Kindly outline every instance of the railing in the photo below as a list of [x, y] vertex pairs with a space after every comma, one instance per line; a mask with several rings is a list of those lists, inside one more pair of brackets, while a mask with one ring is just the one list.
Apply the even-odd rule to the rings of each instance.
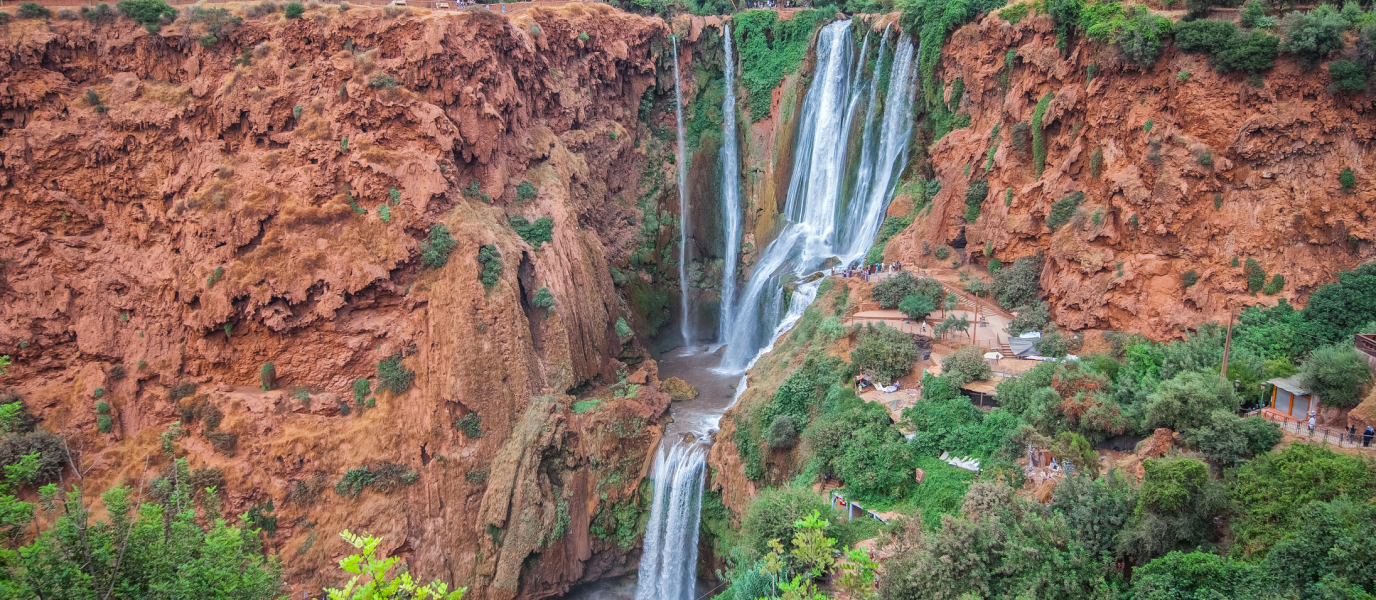
[[1307, 422], [1264, 410], [1249, 411], [1248, 416], [1261, 416], [1270, 421], [1278, 423], [1283, 431], [1292, 433], [1322, 442], [1335, 444], [1340, 447], [1367, 448], [1376, 448], [1376, 445], [1364, 446], [1364, 436], [1361, 430], [1353, 433], [1345, 429], [1316, 425], [1313, 430], [1309, 429]]

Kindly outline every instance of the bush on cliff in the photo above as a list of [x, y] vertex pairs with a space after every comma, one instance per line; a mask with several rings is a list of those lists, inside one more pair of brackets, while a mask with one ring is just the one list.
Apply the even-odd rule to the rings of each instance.
[[523, 240], [532, 245], [538, 251], [542, 244], [552, 240], [552, 232], [554, 224], [552, 218], [547, 216], [538, 218], [533, 224], [520, 215], [513, 215], [507, 219], [510, 225]]
[[163, 24], [171, 23], [177, 16], [177, 10], [162, 0], [122, 0], [116, 4], [119, 12], [139, 24], [144, 26], [149, 33], [157, 33]]
[[484, 245], [480, 247], [477, 259], [482, 268], [480, 272], [479, 278], [485, 288], [490, 289], [499, 281], [503, 268], [501, 260], [501, 256], [495, 245]]
[[1279, 49], [1296, 55], [1309, 64], [1315, 64], [1343, 47], [1342, 36], [1351, 24], [1343, 17], [1337, 8], [1327, 4], [1321, 4], [1308, 13], [1292, 12], [1286, 15], [1281, 22], [1281, 28], [1284, 34], [1284, 39]]
[[746, 91], [746, 104], [752, 120], [757, 121], [770, 117], [772, 93], [784, 76], [795, 72], [809, 52], [813, 30], [829, 16], [819, 11], [799, 11], [788, 20], [779, 20], [779, 13], [772, 10], [750, 10], [735, 14], [732, 19], [732, 30], [741, 70], [741, 85]]
[[433, 224], [429, 230], [427, 238], [421, 245], [422, 255], [422, 261], [427, 268], [435, 269], [445, 266], [453, 249], [456, 245], [456, 241], [452, 237], [447, 227], [442, 224]]
[[411, 386], [415, 376], [414, 372], [407, 369], [401, 364], [402, 358], [401, 354], [397, 354], [377, 363], [377, 374], [379, 379], [378, 390], [389, 389], [395, 394], [401, 394], [407, 391]]

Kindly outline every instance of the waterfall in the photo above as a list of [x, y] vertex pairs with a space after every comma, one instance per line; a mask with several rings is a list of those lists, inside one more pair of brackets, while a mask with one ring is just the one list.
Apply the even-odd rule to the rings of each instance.
[[645, 534], [635, 600], [694, 600], [695, 592], [699, 521], [705, 473], [706, 448], [696, 443], [681, 443], [671, 446], [663, 443], [658, 452], [653, 474], [654, 488], [650, 519]]
[[739, 167], [736, 124], [736, 113], [734, 87], [734, 61], [732, 53], [732, 42], [729, 25], [724, 25], [725, 61], [725, 91], [723, 105], [723, 144], [721, 152], [722, 170], [722, 211], [724, 223], [725, 250], [723, 258], [724, 266], [721, 287], [718, 341], [725, 341], [727, 322], [734, 306], [736, 283], [736, 269], [739, 258], [742, 218], [739, 188]]
[[843, 181], [847, 170], [846, 149], [849, 125], [860, 102], [856, 96], [868, 94], [867, 121], [877, 119], [878, 72], [869, 86], [861, 86], [852, 74], [850, 21], [838, 21], [825, 26], [818, 37], [814, 77], [800, 113], [793, 169], [784, 212], [785, 222], [777, 238], [764, 250], [737, 299], [726, 337], [727, 347], [720, 369], [726, 372], [743, 372], [774, 338], [779, 327], [791, 324], [816, 294], [816, 283], [796, 286], [791, 304], [783, 307], [783, 288], [819, 270], [826, 260], [835, 256], [844, 264], [862, 257], [873, 241], [889, 199], [896, 172], [905, 164], [910, 127], [913, 43], [903, 35], [890, 63], [888, 91], [876, 142], [873, 130], [862, 138], [857, 184], [848, 198], [843, 198]]
[[680, 233], [679, 256], [679, 282], [681, 290], [681, 311], [680, 330], [685, 346], [691, 345], [688, 295], [689, 291], [687, 278], [688, 264], [687, 244], [689, 223], [687, 179], [687, 164], [685, 158], [685, 136], [677, 46], [677, 41], [674, 37], [673, 46], [673, 68], [675, 84], [677, 131], [677, 158], [679, 187]]

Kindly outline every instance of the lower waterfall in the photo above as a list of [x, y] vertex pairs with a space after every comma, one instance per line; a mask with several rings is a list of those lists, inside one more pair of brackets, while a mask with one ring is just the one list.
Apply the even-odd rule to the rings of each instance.
[[695, 592], [699, 522], [705, 474], [706, 446], [693, 442], [661, 444], [653, 471], [654, 491], [650, 519], [646, 529], [636, 592], [636, 600], [694, 600]]

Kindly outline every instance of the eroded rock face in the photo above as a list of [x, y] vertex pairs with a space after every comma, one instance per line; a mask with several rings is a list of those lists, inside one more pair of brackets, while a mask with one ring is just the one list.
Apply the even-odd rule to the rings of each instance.
[[[634, 566], [633, 548], [589, 526], [619, 506], [634, 506], [668, 404], [652, 360], [614, 332], [618, 317], [635, 322], [611, 279], [609, 265], [623, 263], [638, 242], [635, 206], [644, 156], [637, 139], [639, 100], [654, 83], [666, 25], [658, 20], [577, 4], [556, 10], [531, 9], [509, 18], [483, 11], [417, 12], [390, 17], [377, 8], [313, 8], [301, 20], [249, 19], [208, 48], [197, 45], [205, 27], [182, 18], [154, 36], [124, 20], [99, 29], [80, 21], [19, 21], [9, 25], [0, 49], [0, 257], [0, 351], [17, 359], [2, 384], [20, 394], [45, 427], [63, 434], [78, 457], [89, 489], [152, 477], [169, 462], [158, 450], [158, 434], [179, 418], [189, 433], [177, 445], [195, 468], [220, 468], [227, 514], [274, 500], [279, 529], [271, 539], [297, 592], [336, 583], [343, 528], [383, 536], [387, 553], [406, 557], [414, 574], [468, 587], [471, 598], [540, 598]], [[415, 484], [343, 498], [331, 489], [347, 470], [386, 461], [418, 472]], [[615, 383], [624, 361], [641, 384], [634, 394], [574, 415], [569, 389]], [[415, 380], [405, 392], [382, 391], [375, 364], [396, 354]], [[444, 265], [429, 269], [421, 257], [434, 224], [446, 226], [456, 244]], [[507, 223], [512, 216], [553, 219], [551, 240], [528, 244]], [[92, 391], [101, 386], [113, 410], [113, 432], [99, 434]], [[487, 288], [480, 279], [482, 245], [500, 253], [501, 275]], [[261, 391], [259, 373], [272, 362], [277, 390]], [[368, 378], [372, 408], [354, 398], [358, 378]], [[533, 301], [541, 287], [555, 299], [548, 309]], [[173, 400], [171, 390], [186, 382], [196, 391]], [[207, 407], [223, 415], [212, 427]], [[535, 195], [517, 194], [528, 181]]]
[[[1115, 50], [1083, 39], [1062, 56], [1049, 17], [1037, 14], [1013, 25], [992, 14], [953, 33], [935, 75], [945, 82], [963, 81], [965, 93], [948, 102], [971, 117], [972, 126], [953, 131], [931, 146], [930, 163], [943, 185], [930, 210], [887, 246], [885, 258], [915, 265], [943, 263], [921, 252], [923, 241], [934, 247], [964, 240], [968, 255], [984, 263], [985, 248], [1004, 262], [1042, 252], [1046, 258], [1042, 279], [1058, 325], [1070, 329], [1113, 329], [1140, 332], [1159, 339], [1177, 337], [1202, 321], [1226, 321], [1229, 309], [1276, 301], [1276, 296], [1250, 295], [1242, 268], [1231, 261], [1254, 258], [1269, 275], [1283, 274], [1287, 286], [1279, 296], [1298, 304], [1337, 272], [1373, 258], [1373, 208], [1368, 201], [1376, 185], [1368, 174], [1373, 164], [1371, 102], [1366, 96], [1328, 93], [1328, 78], [1284, 55], [1259, 88], [1241, 74], [1217, 75], [1202, 54], [1185, 54], [1170, 44], [1153, 68], [1143, 71], [1120, 60]], [[1053, 96], [1044, 116], [1045, 172], [1036, 177], [1031, 146], [1012, 143], [1017, 125], [1030, 123], [1036, 104], [1048, 92]], [[1045, 224], [1052, 205], [1077, 191], [1086, 195], [1070, 222], [1053, 231]], [[963, 220], [968, 182], [988, 178], [990, 192], [974, 224]], [[1345, 167], [1356, 172], [1357, 188], [1344, 193], [1338, 177]], [[1000, 82], [1010, 50], [1016, 57], [1005, 88]], [[1193, 269], [1199, 283], [1185, 288], [1181, 276]]]

